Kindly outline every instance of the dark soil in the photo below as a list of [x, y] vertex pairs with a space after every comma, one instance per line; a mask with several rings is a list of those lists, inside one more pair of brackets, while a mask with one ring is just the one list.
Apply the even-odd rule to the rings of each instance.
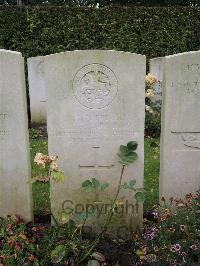
[[31, 129], [33, 129], [37, 130], [37, 137], [39, 138], [46, 139], [48, 138], [47, 129], [47, 125], [45, 124], [32, 124], [31, 127]]

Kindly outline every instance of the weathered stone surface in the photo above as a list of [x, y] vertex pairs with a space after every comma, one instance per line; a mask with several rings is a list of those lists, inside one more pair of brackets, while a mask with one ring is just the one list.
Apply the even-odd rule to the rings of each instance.
[[27, 123], [28, 125], [26, 99], [25, 81], [24, 68], [24, 61], [21, 53], [8, 51], [4, 50], [0, 50], [0, 216], [4, 216], [18, 214], [22, 216], [27, 221], [32, 220], [32, 203], [31, 188], [27, 181], [30, 181], [30, 162], [28, 142], [28, 130]]
[[[60, 168], [64, 171], [66, 178], [64, 183], [51, 182], [51, 198], [52, 210], [57, 218], [63, 202], [71, 199], [73, 203], [65, 202], [64, 207], [68, 206], [82, 211], [82, 206], [88, 203], [93, 204], [99, 200], [104, 204], [102, 212], [105, 212], [105, 204], [109, 204], [113, 200], [120, 174], [121, 169], [116, 155], [121, 144], [125, 144], [132, 139], [139, 143], [137, 151], [140, 158], [125, 170], [125, 180], [137, 179], [136, 186], [143, 187], [143, 176], [144, 158], [143, 154], [144, 130], [144, 88], [145, 66], [145, 57], [141, 55], [114, 51], [94, 51], [76, 51], [50, 55], [45, 58], [45, 79], [47, 98], [47, 117], [49, 144], [49, 153], [59, 156]], [[138, 213], [134, 205], [134, 213], [131, 206], [127, 206], [128, 214], [118, 219], [114, 219], [115, 231], [121, 226], [134, 227], [142, 221], [142, 206], [140, 206]], [[98, 194], [84, 192], [81, 186], [82, 182], [93, 177], [97, 178], [101, 182], [109, 183], [111, 185], [103, 192]], [[120, 194], [120, 198], [125, 204], [135, 204], [130, 191], [126, 191]], [[95, 221], [95, 225], [102, 224], [105, 217], [101, 214]]]
[[193, 193], [200, 188], [200, 104], [200, 51], [196, 52], [192, 52], [168, 56], [165, 59], [163, 90], [162, 126], [161, 155], [160, 190], [160, 196], [163, 196], [167, 198], [174, 197], [184, 197], [185, 194], [189, 193]]
[[28, 58], [27, 63], [28, 61], [28, 72], [29, 92], [30, 102], [31, 118], [31, 122], [41, 124], [46, 123], [46, 96], [45, 92], [44, 75], [44, 63], [45, 57], [43, 56], [40, 56], [36, 57]]
[[162, 89], [163, 71], [163, 67], [164, 57], [157, 57], [159, 58], [154, 58], [150, 59], [150, 73], [154, 75], [154, 76], [160, 81], [153, 84], [154, 97], [151, 98], [151, 100], [157, 107], [161, 108], [162, 102]]

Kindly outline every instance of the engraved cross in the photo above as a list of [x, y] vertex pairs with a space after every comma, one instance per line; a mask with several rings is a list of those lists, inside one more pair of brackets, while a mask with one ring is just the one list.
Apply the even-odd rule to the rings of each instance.
[[108, 169], [108, 170], [113, 168], [114, 166], [114, 164], [98, 163], [98, 152], [100, 148], [101, 147], [92, 147], [94, 152], [94, 155], [93, 153], [90, 155], [94, 157], [90, 160], [94, 162], [84, 163], [79, 164], [79, 168], [82, 169], [89, 170], [87, 169], [96, 170], [103, 170]]

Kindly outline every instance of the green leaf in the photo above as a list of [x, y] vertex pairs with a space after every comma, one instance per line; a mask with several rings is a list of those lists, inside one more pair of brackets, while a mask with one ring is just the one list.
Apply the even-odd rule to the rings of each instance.
[[65, 210], [62, 210], [60, 213], [60, 219], [61, 223], [68, 223], [70, 218], [69, 212], [68, 214]]
[[120, 151], [122, 154], [126, 154], [128, 151], [128, 150], [127, 146], [121, 145], [120, 147]]
[[145, 199], [145, 195], [144, 192], [138, 192], [135, 194], [135, 198], [138, 203], [144, 203]]
[[56, 183], [60, 182], [64, 182], [64, 174], [60, 171], [53, 171], [52, 174], [52, 178]]
[[97, 179], [93, 178], [92, 179], [92, 183], [95, 189], [101, 188], [100, 187], [100, 183]]
[[63, 245], [58, 245], [51, 253], [51, 259], [52, 263], [57, 263], [61, 262], [61, 261], [65, 255], [66, 253], [65, 246]]
[[124, 160], [131, 163], [137, 159], [138, 157], [137, 153], [133, 152], [132, 154], [125, 157], [124, 156]]
[[132, 180], [129, 182], [129, 186], [132, 190], [133, 189], [136, 183], [136, 180]]
[[87, 180], [83, 182], [82, 185], [83, 188], [89, 186], [93, 185], [92, 184], [90, 180]]
[[127, 143], [128, 150], [129, 149], [133, 151], [137, 149], [138, 145], [139, 144], [135, 141], [131, 141]]
[[90, 180], [87, 180], [83, 182], [82, 185], [82, 186], [87, 193], [92, 192], [96, 189], [95, 188], [93, 184]]
[[84, 188], [85, 190], [85, 192], [89, 193], [95, 191], [96, 190], [93, 186], [93, 185], [89, 186], [88, 186]]

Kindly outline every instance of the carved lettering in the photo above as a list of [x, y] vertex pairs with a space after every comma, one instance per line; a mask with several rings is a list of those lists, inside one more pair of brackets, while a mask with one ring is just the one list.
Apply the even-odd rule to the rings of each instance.
[[200, 70], [200, 65], [198, 64], [188, 64], [184, 67], [185, 71], [196, 71]]
[[6, 113], [0, 112], [0, 119], [6, 119], [8, 115], [8, 113]]
[[193, 95], [200, 95], [200, 81], [194, 81], [192, 82], [180, 82], [174, 83], [173, 82], [172, 87], [174, 87], [183, 91], [184, 94], [188, 95], [192, 94]]

